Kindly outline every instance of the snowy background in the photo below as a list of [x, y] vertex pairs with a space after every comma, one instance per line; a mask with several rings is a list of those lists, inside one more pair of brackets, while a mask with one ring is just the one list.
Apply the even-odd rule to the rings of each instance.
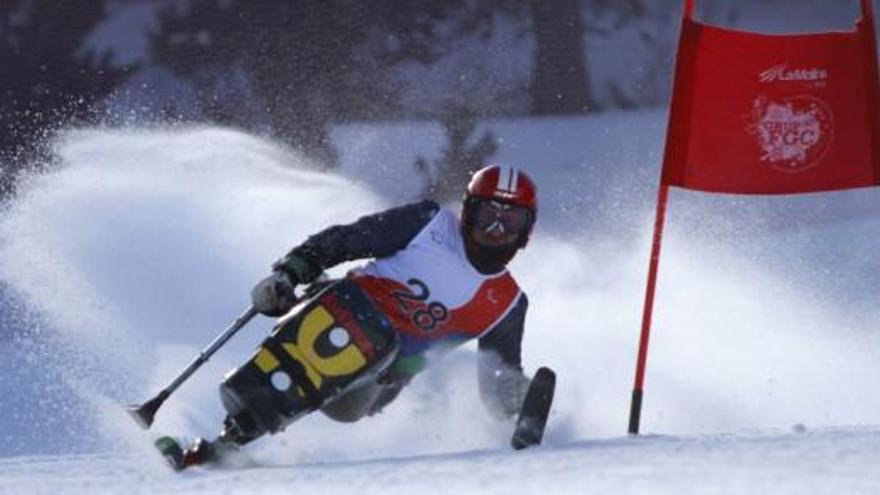
[[[557, 396], [543, 446], [515, 454], [507, 448], [511, 426], [490, 421], [477, 396], [472, 344], [434, 364], [385, 413], [353, 425], [335, 424], [317, 414], [291, 426], [285, 433], [254, 442], [232, 470], [195, 469], [182, 475], [171, 473], [151, 448], [152, 435], [213, 436], [223, 415], [216, 387], [225, 372], [243, 362], [272, 325], [266, 317], [252, 322], [163, 406], [152, 433], [141, 431], [119, 406], [151, 397], [244, 308], [251, 287], [279, 255], [321, 227], [420, 197], [424, 179], [413, 166], [416, 156], [437, 157], [447, 145], [443, 127], [431, 119], [332, 125], [329, 135], [340, 165], [328, 173], [290, 146], [262, 134], [209, 124], [160, 122], [135, 89], [106, 103], [118, 117], [103, 125], [66, 129], [47, 142], [54, 161], [34, 163], [0, 211], [0, 359], [0, 493], [287, 493], [293, 491], [380, 493], [875, 493], [879, 491], [880, 398], [872, 389], [879, 371], [880, 192], [871, 189], [790, 197], [758, 198], [673, 191], [669, 207], [648, 368], [641, 438], [625, 436], [666, 118], [664, 84], [668, 84], [668, 65], [661, 64], [654, 89], [659, 106], [582, 115], [482, 119], [476, 134], [491, 130], [499, 147], [492, 159], [522, 166], [536, 179], [540, 193], [539, 221], [532, 244], [510, 266], [531, 300], [522, 359], [528, 373], [545, 364], [558, 372]], [[844, 28], [855, 18], [856, 2], [704, 2], [706, 18], [767, 30]], [[596, 78], [672, 58], [678, 10], [647, 24], [666, 35], [648, 51], [636, 31], [617, 30], [604, 47], [594, 37], [587, 47]], [[125, 64], [143, 55], [143, 38], [123, 35], [151, 27], [151, 2], [118, 2], [116, 13], [96, 30], [90, 46], [107, 48]], [[416, 82], [413, 105], [456, 92], [453, 57], [429, 72], [401, 71], [401, 78]], [[501, 73], [527, 79], [528, 73], [501, 70], [529, 57], [528, 44], [501, 43], [495, 51], [471, 50], [463, 59]]]
[[[532, 300], [524, 347], [526, 370], [549, 364], [559, 375], [558, 392], [544, 447], [521, 453], [507, 451], [510, 426], [491, 422], [477, 399], [472, 346], [450, 356], [416, 379], [411, 389], [384, 414], [353, 425], [339, 425], [316, 415], [252, 446], [241, 472], [195, 470], [181, 485], [150, 450], [150, 439], [118, 407], [150, 397], [245, 306], [250, 285], [265, 274], [268, 262], [318, 228], [409, 199], [418, 192], [417, 178], [401, 171], [411, 155], [441, 144], [440, 132], [430, 126], [337, 128], [334, 136], [350, 153], [340, 174], [315, 174], [295, 153], [253, 136], [216, 128], [88, 130], [70, 132], [55, 144], [64, 166], [30, 180], [0, 221], [0, 273], [22, 304], [29, 332], [3, 342], [1, 490], [81, 493], [143, 491], [272, 493], [293, 485], [340, 494], [353, 484], [398, 492], [446, 487], [458, 491], [569, 492], [582, 489], [664, 493], [751, 493], [780, 484], [785, 490], [867, 493], [876, 487], [878, 396], [869, 391], [878, 371], [877, 305], [880, 198], [875, 190], [769, 199], [714, 196], [674, 191], [670, 207], [646, 391], [642, 438], [625, 438], [664, 113], [646, 112], [583, 118], [487, 122], [511, 147], [499, 160], [522, 162], [542, 188], [540, 220], [535, 240], [512, 267]], [[184, 436], [212, 435], [223, 417], [215, 387], [225, 372], [243, 361], [272, 324], [263, 317], [240, 334], [162, 408], [154, 431]], [[397, 188], [386, 182], [395, 169]]]

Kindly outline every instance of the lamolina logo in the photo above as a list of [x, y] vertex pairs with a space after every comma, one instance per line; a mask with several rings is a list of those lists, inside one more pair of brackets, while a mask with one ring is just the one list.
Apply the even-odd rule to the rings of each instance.
[[765, 83], [780, 81], [820, 81], [828, 79], [828, 69], [812, 68], [788, 69], [786, 64], [781, 64], [770, 68], [760, 73], [760, 82]]

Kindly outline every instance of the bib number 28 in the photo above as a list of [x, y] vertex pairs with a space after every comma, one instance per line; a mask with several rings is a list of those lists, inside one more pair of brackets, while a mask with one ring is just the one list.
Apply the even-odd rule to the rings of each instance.
[[407, 284], [415, 288], [415, 291], [396, 291], [392, 293], [392, 297], [396, 300], [401, 310], [408, 314], [412, 323], [420, 329], [426, 332], [433, 331], [437, 325], [448, 319], [449, 315], [448, 309], [441, 303], [437, 301], [427, 301], [430, 297], [430, 290], [424, 282], [415, 278], [407, 280]]

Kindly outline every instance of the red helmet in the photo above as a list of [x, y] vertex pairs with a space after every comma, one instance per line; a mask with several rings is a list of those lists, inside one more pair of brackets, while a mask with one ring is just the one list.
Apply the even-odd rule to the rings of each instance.
[[488, 199], [494, 199], [498, 201], [526, 207], [536, 213], [537, 205], [537, 197], [535, 185], [529, 176], [518, 168], [504, 165], [490, 165], [475, 172], [468, 185], [465, 200], [472, 197]]
[[469, 241], [486, 246], [500, 248], [504, 245], [517, 249], [524, 247], [527, 243], [536, 219], [537, 207], [537, 197], [535, 185], [526, 173], [514, 167], [503, 165], [490, 165], [475, 172], [468, 185], [464, 196], [463, 221], [464, 233]]

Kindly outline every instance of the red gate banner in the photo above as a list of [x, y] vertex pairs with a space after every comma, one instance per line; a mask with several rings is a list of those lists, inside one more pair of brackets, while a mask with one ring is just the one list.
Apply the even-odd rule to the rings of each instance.
[[665, 153], [660, 185], [629, 422], [629, 433], [637, 434], [639, 429], [648, 346], [668, 194], [671, 186], [710, 192], [742, 194], [785, 194], [827, 191], [880, 185], [880, 90], [872, 0], [859, 0], [862, 14], [854, 29], [836, 32], [792, 35], [768, 35], [739, 31], [701, 24], [693, 19], [694, 0], [685, 0], [684, 15], [676, 66]]
[[711, 192], [759, 194], [797, 193], [834, 190], [877, 185], [880, 181], [878, 129], [880, 114], [876, 50], [870, 0], [862, 0], [863, 15], [853, 30], [801, 35], [768, 35], [725, 29], [696, 22], [687, 10], [681, 33], [662, 179], [664, 184]]

